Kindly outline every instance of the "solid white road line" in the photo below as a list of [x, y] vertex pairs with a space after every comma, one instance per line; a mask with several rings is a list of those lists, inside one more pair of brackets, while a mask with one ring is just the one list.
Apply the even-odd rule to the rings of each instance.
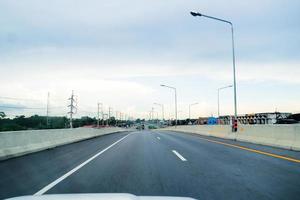
[[160, 137], [157, 137], [158, 140], [160, 140]]
[[179, 158], [183, 161], [187, 161], [184, 157], [175, 150], [172, 150], [173, 153]]
[[97, 157], [115, 145], [123, 140], [127, 137], [133, 133], [131, 133], [123, 137], [109, 146], [104, 149], [93, 156], [79, 165], [62, 176], [46, 186], [34, 194], [35, 195], [41, 195], [43, 194], [62, 181], [84, 166]]

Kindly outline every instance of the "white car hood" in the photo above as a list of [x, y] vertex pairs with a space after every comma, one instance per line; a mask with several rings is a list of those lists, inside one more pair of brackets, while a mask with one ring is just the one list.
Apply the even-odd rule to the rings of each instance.
[[123, 193], [104, 193], [100, 194], [94, 193], [90, 193], [92, 194], [58, 194], [38, 195], [23, 196], [11, 198], [8, 200], [194, 200], [193, 198], [185, 197], [181, 197], [161, 196], [136, 196], [131, 194]]

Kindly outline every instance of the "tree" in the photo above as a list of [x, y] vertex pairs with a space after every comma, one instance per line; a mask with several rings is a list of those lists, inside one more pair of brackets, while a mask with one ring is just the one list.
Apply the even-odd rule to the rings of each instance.
[[6, 114], [5, 113], [1, 111], [0, 114], [0, 119], [2, 119], [6, 117]]

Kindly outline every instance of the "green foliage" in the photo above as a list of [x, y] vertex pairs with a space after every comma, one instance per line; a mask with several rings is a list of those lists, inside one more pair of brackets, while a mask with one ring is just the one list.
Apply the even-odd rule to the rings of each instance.
[[115, 117], [110, 117], [109, 121], [109, 125], [116, 125], [116, 121]]
[[4, 112], [0, 112], [0, 119], [2, 119], [6, 117], [6, 114]]
[[90, 125], [96, 125], [97, 123], [97, 122], [96, 118], [92, 118], [87, 116], [83, 116], [85, 117], [81, 117], [80, 119], [74, 119], [73, 122], [73, 126], [74, 128], [79, 127]]
[[[43, 129], [53, 129], [68, 128], [69, 126], [69, 120], [65, 117], [49, 117], [48, 120], [48, 126], [47, 123], [47, 117], [45, 116], [41, 116], [35, 115], [28, 117], [23, 116], [25, 115], [17, 116], [12, 119], [8, 118], [4, 118], [5, 114], [3, 113], [0, 118], [0, 131], [13, 131], [22, 130]], [[79, 119], [74, 119], [73, 124], [74, 127], [79, 127], [87, 125], [93, 125], [97, 124], [97, 120], [94, 118], [87, 117], [83, 117]]]

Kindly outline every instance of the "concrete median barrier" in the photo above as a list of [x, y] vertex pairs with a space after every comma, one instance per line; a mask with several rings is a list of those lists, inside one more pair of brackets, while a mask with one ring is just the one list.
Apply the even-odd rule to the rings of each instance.
[[35, 152], [51, 148], [58, 146], [75, 142], [99, 136], [116, 132], [128, 131], [128, 129], [112, 127], [107, 128], [96, 129], [92, 128], [85, 128], [63, 129], [41, 130], [22, 131], [18, 131], [0, 132], [0, 160], [2, 160]]
[[207, 136], [211, 136], [228, 139], [231, 139], [265, 145], [277, 147], [293, 150], [300, 151], [300, 124], [291, 124], [287, 125], [239, 125], [237, 133], [232, 133], [230, 125], [191, 125], [172, 127], [168, 127], [159, 130], [167, 130], [185, 132], [194, 133]]

